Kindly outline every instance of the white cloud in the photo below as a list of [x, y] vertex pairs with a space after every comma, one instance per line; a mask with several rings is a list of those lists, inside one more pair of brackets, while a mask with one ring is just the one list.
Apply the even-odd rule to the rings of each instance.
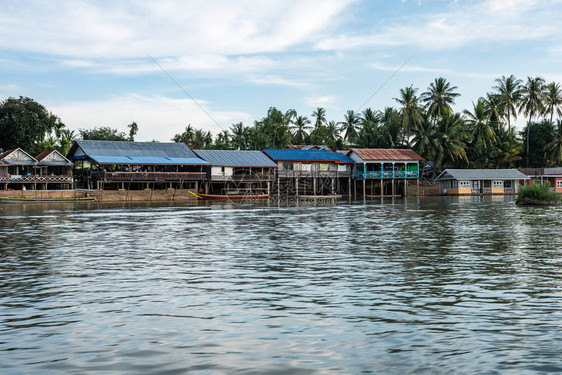
[[150, 54], [155, 56], [234, 55], [276, 52], [309, 40], [335, 22], [334, 18], [355, 0], [293, 0], [257, 2], [253, 0], [203, 0], [193, 1], [165, 0], [154, 2], [135, 0], [116, 2], [92, 1], [24, 1], [4, 3], [0, 18], [0, 44], [1, 48], [67, 56], [80, 59], [103, 58], [138, 58]]
[[306, 99], [306, 104], [311, 107], [330, 107], [334, 105], [336, 103], [337, 99], [335, 96], [331, 95], [326, 95], [324, 96], [310, 97]]
[[[461, 76], [462, 77], [473, 78], [494, 79], [502, 75], [501, 74], [489, 73], [479, 73], [469, 72], [455, 71], [450, 69], [444, 68], [433, 68], [420, 66], [410, 65], [404, 65], [400, 70], [400, 72], [409, 72], [432, 73], [443, 75]], [[376, 70], [393, 72], [397, 71], [401, 67], [398, 65], [387, 65], [379, 63], [371, 63], [367, 65]]]
[[186, 99], [176, 99], [158, 96], [148, 97], [133, 94], [97, 101], [68, 102], [61, 105], [52, 104], [48, 106], [51, 111], [59, 116], [69, 129], [89, 129], [94, 127], [109, 126], [128, 133], [127, 125], [134, 121], [140, 126], [136, 141], [150, 141], [154, 139], [161, 141], [169, 141], [176, 133], [181, 133], [189, 123], [196, 128], [210, 130], [215, 134], [223, 129], [228, 130], [231, 124], [240, 121], [249, 124], [253, 119], [249, 114], [238, 112], [220, 112], [211, 110], [209, 104], [201, 100], [197, 100], [223, 128], [217, 126], [193, 101]]
[[281, 86], [298, 87], [303, 87], [307, 85], [302, 82], [293, 81], [282, 77], [274, 76], [266, 75], [268, 76], [259, 76], [251, 77], [248, 81], [251, 83], [261, 85]]
[[439, 13], [430, 13], [414, 18], [409, 22], [396, 23], [374, 29], [371, 34], [353, 35], [344, 34], [324, 39], [318, 42], [317, 49], [322, 50], [343, 50], [371, 46], [387, 47], [392, 46], [412, 46], [425, 49], [434, 50], [463, 46], [471, 43], [482, 42], [511, 42], [529, 40], [535, 40], [548, 37], [559, 39], [560, 35], [557, 21], [558, 15], [551, 10], [552, 1], [539, 2], [527, 0], [490, 0], [483, 2], [471, 2], [455, 4]]

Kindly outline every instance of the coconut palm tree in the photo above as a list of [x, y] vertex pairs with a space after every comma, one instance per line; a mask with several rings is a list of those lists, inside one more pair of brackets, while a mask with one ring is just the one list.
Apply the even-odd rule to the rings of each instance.
[[497, 85], [493, 87], [498, 93], [502, 105], [505, 109], [505, 112], [508, 125], [508, 131], [511, 129], [510, 122], [512, 116], [515, 120], [517, 117], [517, 108], [522, 98], [523, 92], [522, 82], [520, 79], [516, 79], [512, 74], [508, 77], [503, 76], [495, 81]]
[[247, 147], [248, 142], [245, 136], [245, 128], [241, 122], [233, 124], [230, 128], [230, 131], [232, 135], [230, 139], [231, 144], [233, 148], [239, 150], [248, 148]]
[[312, 117], [316, 118], [315, 124], [315, 128], [317, 128], [326, 124], [327, 124], [326, 115], [326, 111], [325, 109], [321, 107], [317, 107], [317, 108], [314, 112], [313, 110]]
[[558, 119], [555, 129], [555, 137], [551, 142], [547, 144], [547, 151], [549, 152], [551, 164], [558, 165], [562, 164], [562, 120]]
[[485, 149], [496, 141], [496, 137], [493, 126], [490, 123], [490, 117], [486, 110], [485, 102], [481, 99], [475, 104], [473, 102], [473, 112], [466, 110], [463, 112], [467, 118], [466, 122], [470, 126], [476, 147], [481, 147]]
[[421, 100], [425, 105], [429, 114], [433, 117], [435, 123], [439, 117], [439, 119], [445, 116], [453, 114], [452, 106], [455, 104], [455, 98], [461, 95], [456, 92], [457, 86], [452, 86], [444, 77], [439, 77], [428, 87], [428, 91], [421, 94]]
[[505, 116], [505, 107], [499, 94], [491, 93], [487, 93], [485, 97], [479, 98], [484, 104], [486, 114], [489, 118], [489, 121], [493, 123], [500, 123]]
[[558, 116], [562, 116], [562, 90], [559, 84], [555, 82], [551, 82], [545, 86], [544, 94], [543, 98], [544, 108], [544, 114], [550, 114], [550, 122], [552, 122], [555, 111]]
[[527, 81], [522, 90], [522, 97], [520, 103], [519, 110], [529, 117], [527, 128], [527, 167], [529, 164], [529, 158], [530, 132], [531, 122], [534, 116], [538, 115], [544, 111], [544, 104], [542, 100], [544, 92], [544, 88], [545, 80], [540, 77], [527, 77]]
[[307, 130], [311, 128], [308, 124], [312, 122], [305, 116], [298, 116], [293, 123], [292, 129], [294, 129], [293, 138], [293, 142], [296, 144], [304, 144], [304, 139], [307, 135]]
[[436, 129], [430, 120], [428, 115], [424, 114], [418, 125], [413, 131], [414, 136], [412, 140], [413, 149], [421, 156], [425, 159], [433, 161], [436, 160], [438, 149], [438, 145], [436, 135]]
[[340, 131], [344, 133], [343, 140], [349, 144], [353, 143], [356, 140], [358, 127], [360, 123], [360, 117], [356, 115], [356, 113], [352, 110], [348, 110], [344, 116], [345, 120], [343, 122], [339, 122], [338, 125], [340, 125]]
[[459, 113], [451, 115], [446, 115], [438, 122], [435, 136], [437, 144], [436, 163], [440, 165], [443, 165], [450, 162], [451, 163], [458, 164], [464, 161], [468, 164], [468, 160], [466, 150], [467, 146], [466, 145], [470, 138], [469, 134], [466, 132], [463, 119]]
[[400, 98], [392, 98], [401, 105], [401, 109], [402, 121], [404, 132], [404, 143], [407, 143], [407, 139], [409, 136], [412, 130], [416, 128], [421, 119], [420, 109], [418, 106], [418, 98], [416, 95], [417, 90], [411, 86], [400, 90]]

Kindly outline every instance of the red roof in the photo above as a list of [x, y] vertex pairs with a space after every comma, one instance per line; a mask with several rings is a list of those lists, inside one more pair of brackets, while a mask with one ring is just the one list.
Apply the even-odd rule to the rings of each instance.
[[421, 161], [425, 160], [414, 151], [410, 149], [351, 149], [348, 154], [352, 152], [356, 153], [361, 159], [366, 160], [373, 160], [377, 161], [379, 160], [383, 161], [387, 160], [406, 161]]
[[53, 150], [46, 150], [41, 153], [36, 157], [34, 158], [38, 161], [40, 161], [42, 160], [49, 155], [55, 151]]
[[9, 149], [11, 150], [6, 150], [4, 153], [0, 154], [0, 160], [3, 159], [10, 154], [16, 150], [17, 149]]

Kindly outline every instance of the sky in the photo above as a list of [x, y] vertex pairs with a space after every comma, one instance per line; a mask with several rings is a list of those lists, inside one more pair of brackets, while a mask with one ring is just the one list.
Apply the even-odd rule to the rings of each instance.
[[558, 19], [562, 12], [562, 0], [415, 0], [236, 0], [84, 1], [11, 1], [3, 0], [0, 20], [0, 100], [22, 96], [33, 98], [62, 119], [68, 128], [74, 130], [105, 126], [127, 132], [127, 125], [134, 121], [139, 125], [137, 141], [169, 141], [189, 124], [216, 133], [238, 122], [249, 125], [265, 116], [270, 106], [284, 111], [292, 109], [309, 118], [316, 107], [326, 108], [328, 120], [342, 121], [347, 110], [381, 109], [394, 105], [400, 89], [411, 85], [421, 93], [438, 77], [445, 77], [461, 94], [453, 108], [457, 111], [472, 108], [472, 103], [493, 89], [497, 77], [513, 75], [524, 80], [529, 76], [541, 76], [548, 82], [562, 82], [562, 34]]

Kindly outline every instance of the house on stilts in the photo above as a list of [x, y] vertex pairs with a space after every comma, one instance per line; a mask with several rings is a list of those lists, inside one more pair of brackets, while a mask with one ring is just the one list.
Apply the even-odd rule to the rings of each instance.
[[351, 190], [351, 182], [353, 166], [353, 160], [344, 154], [324, 149], [266, 149], [262, 151], [277, 164], [277, 174], [272, 194], [283, 195], [308, 196], [324, 196], [349, 195]]
[[73, 185], [72, 170], [72, 163], [56, 150], [46, 151], [42, 153], [35, 158], [20, 148], [6, 151], [0, 155], [0, 189], [5, 190], [61, 190], [72, 189]]
[[360, 197], [364, 199], [368, 197], [403, 196], [407, 195], [408, 187], [411, 181], [416, 181], [416, 187], [419, 183], [419, 162], [425, 160], [411, 149], [352, 149], [347, 151], [347, 155], [355, 162], [353, 175], [354, 179], [353, 193], [355, 198]]
[[274, 180], [277, 164], [262, 152], [253, 150], [194, 150], [195, 154], [203, 160], [211, 164], [211, 170], [204, 186], [204, 194], [230, 195], [235, 194], [269, 194]]
[[70, 150], [68, 156], [75, 163], [74, 174], [77, 186], [81, 188], [111, 190], [133, 190], [156, 189], [193, 189], [197, 191], [206, 178], [210, 168], [210, 164], [200, 158], [183, 143], [135, 142], [115, 141], [76, 140]]

